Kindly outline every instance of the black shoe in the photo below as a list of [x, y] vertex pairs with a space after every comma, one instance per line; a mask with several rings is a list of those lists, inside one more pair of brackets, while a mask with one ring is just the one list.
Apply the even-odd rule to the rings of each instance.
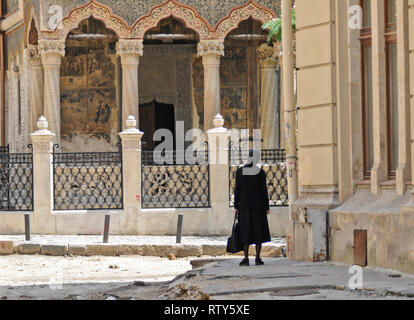
[[256, 259], [256, 266], [260, 266], [265, 264], [264, 263], [261, 259]]
[[250, 264], [248, 259], [245, 259], [238, 265], [243, 266], [249, 266]]

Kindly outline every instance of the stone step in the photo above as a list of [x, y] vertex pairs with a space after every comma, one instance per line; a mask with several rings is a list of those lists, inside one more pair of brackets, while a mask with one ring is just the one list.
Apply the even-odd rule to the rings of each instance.
[[[0, 255], [22, 254], [33, 255], [65, 256], [69, 255], [74, 256], [113, 256], [134, 255], [145, 256], [166, 257], [171, 254], [178, 258], [190, 257], [213, 256], [226, 256], [226, 245], [208, 245], [202, 244], [198, 245], [180, 244], [173, 244], [169, 245], [161, 244], [153, 244], [149, 245], [141, 244], [137, 245], [131, 244], [83, 244], [51, 243], [21, 242], [9, 241], [0, 241]], [[264, 245], [262, 249], [262, 256], [268, 258], [282, 257], [283, 253], [284, 245], [272, 245]], [[255, 248], [253, 245], [250, 250], [250, 255], [255, 255]], [[241, 251], [237, 256], [244, 255]]]

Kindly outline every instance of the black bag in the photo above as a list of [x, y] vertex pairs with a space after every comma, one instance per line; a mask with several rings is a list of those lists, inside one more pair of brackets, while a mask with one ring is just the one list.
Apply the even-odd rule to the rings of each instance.
[[241, 242], [241, 238], [239, 220], [239, 216], [238, 212], [235, 216], [234, 224], [233, 225], [232, 234], [227, 243], [227, 248], [226, 252], [229, 253], [234, 253], [232, 254], [238, 253], [243, 250], [243, 245]]

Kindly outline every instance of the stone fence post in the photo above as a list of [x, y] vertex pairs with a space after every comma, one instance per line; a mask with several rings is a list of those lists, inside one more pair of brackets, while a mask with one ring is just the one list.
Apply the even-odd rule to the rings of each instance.
[[137, 122], [134, 116], [129, 116], [126, 122], [126, 128], [120, 135], [122, 142], [123, 172], [123, 187], [124, 213], [121, 218], [120, 231], [122, 235], [135, 235], [139, 233], [139, 216], [141, 209], [141, 141], [143, 133], [136, 128]]
[[207, 131], [209, 151], [210, 173], [210, 200], [212, 209], [209, 218], [209, 234], [222, 234], [228, 231], [228, 217], [227, 213], [229, 212], [229, 145], [230, 131], [224, 128], [224, 118], [218, 113], [213, 121], [214, 125], [214, 129]]
[[48, 130], [48, 123], [45, 117], [42, 116], [37, 123], [38, 130], [30, 135], [33, 143], [33, 180], [34, 202], [34, 210], [32, 218], [32, 232], [36, 234], [56, 234], [56, 216], [52, 214], [53, 206], [53, 139], [55, 138], [55, 134]]

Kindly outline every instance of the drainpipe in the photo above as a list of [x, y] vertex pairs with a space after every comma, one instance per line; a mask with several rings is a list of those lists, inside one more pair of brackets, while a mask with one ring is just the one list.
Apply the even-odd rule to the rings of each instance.
[[292, 0], [282, 0], [282, 37], [283, 59], [283, 89], [284, 95], [285, 117], [286, 143], [287, 153], [288, 187], [290, 206], [290, 210], [292, 210], [292, 204], [297, 200], [298, 196], [297, 162], [296, 124], [296, 111], [294, 91], [294, 70], [293, 43], [292, 18]]

